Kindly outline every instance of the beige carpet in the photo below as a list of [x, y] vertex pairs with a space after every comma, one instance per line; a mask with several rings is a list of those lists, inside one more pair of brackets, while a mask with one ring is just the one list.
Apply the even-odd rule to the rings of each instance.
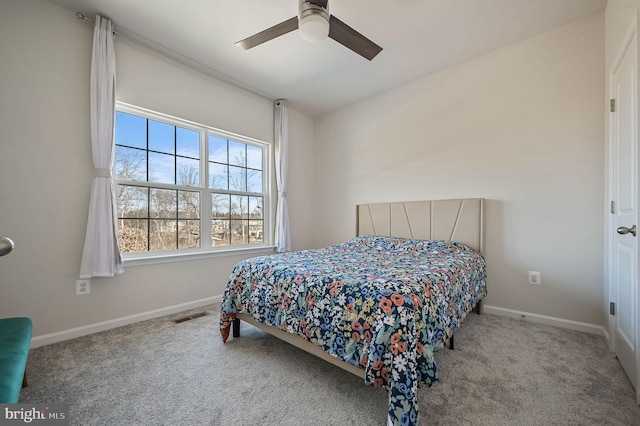
[[[363, 385], [360, 379], [294, 348], [246, 324], [242, 325], [242, 337], [222, 344], [218, 330], [218, 312], [212, 306], [191, 312], [207, 311], [209, 315], [179, 324], [170, 321], [182, 314], [152, 320], [32, 350], [28, 363], [29, 387], [22, 390], [20, 402], [68, 403], [72, 425], [273, 425], [286, 426], [313, 425], [360, 426], [385, 425], [387, 398], [385, 391]], [[422, 425], [640, 425], [640, 408], [635, 404], [634, 391], [616, 359], [611, 355], [600, 337], [498, 316], [471, 314], [456, 336], [456, 350], [442, 350], [436, 356], [442, 381], [431, 388], [421, 388], [418, 393]]]

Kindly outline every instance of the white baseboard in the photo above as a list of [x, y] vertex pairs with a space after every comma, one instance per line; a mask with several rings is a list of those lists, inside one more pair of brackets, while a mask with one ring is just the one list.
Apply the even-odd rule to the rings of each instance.
[[[75, 338], [147, 320], [221, 302], [222, 295], [212, 297], [184, 303], [102, 322], [39, 336], [33, 337], [31, 341], [31, 348], [34, 348]], [[609, 337], [608, 331], [603, 326], [519, 311], [483, 304], [482, 308], [484, 313], [526, 320], [538, 323], [560, 327], [582, 332], [602, 335], [608, 343]]]
[[128, 316], [102, 322], [38, 336], [32, 338], [30, 347], [34, 348], [75, 338], [123, 326], [137, 322], [143, 321], [176, 313], [216, 303], [220, 303], [222, 299], [222, 295], [197, 300]]
[[610, 337], [608, 330], [606, 327], [602, 326], [602, 334], [604, 338], [608, 348], [611, 348], [611, 344]]
[[[564, 319], [531, 313], [514, 310], [483, 304], [482, 308], [484, 313], [497, 315], [526, 320], [537, 323], [545, 324], [592, 334], [602, 335], [606, 332], [603, 326]], [[608, 338], [608, 333], [606, 335]]]

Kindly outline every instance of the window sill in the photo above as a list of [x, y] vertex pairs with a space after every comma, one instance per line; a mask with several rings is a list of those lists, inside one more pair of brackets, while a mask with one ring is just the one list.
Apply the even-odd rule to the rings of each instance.
[[261, 247], [240, 248], [211, 251], [202, 251], [183, 253], [173, 253], [159, 254], [151, 256], [147, 256], [123, 257], [123, 260], [125, 268], [149, 265], [205, 259], [242, 255], [259, 255], [274, 254], [276, 246], [259, 246]]

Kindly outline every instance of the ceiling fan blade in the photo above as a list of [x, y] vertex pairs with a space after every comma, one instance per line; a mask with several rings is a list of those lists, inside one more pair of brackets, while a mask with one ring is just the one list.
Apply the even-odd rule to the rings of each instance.
[[295, 30], [298, 29], [298, 19], [297, 16], [276, 25], [238, 42], [234, 43], [238, 46], [246, 50], [247, 50], [266, 42]]
[[331, 14], [330, 19], [329, 37], [362, 56], [371, 61], [382, 49], [382, 48], [352, 28]]

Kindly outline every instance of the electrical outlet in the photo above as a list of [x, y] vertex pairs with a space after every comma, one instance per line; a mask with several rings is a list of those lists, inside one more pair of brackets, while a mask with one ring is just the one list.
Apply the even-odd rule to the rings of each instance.
[[537, 285], [541, 285], [541, 273], [538, 271], [528, 271], [528, 283], [530, 284]]
[[82, 279], [76, 281], [76, 295], [83, 295], [90, 294], [91, 290], [90, 285], [90, 279]]

